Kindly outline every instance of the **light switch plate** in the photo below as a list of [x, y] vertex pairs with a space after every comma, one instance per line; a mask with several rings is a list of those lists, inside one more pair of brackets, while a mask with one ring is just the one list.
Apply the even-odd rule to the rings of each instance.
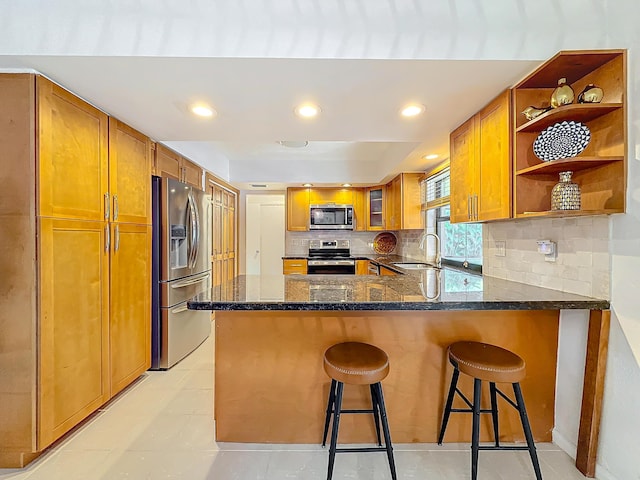
[[498, 257], [505, 257], [506, 255], [506, 241], [495, 241], [495, 256]]

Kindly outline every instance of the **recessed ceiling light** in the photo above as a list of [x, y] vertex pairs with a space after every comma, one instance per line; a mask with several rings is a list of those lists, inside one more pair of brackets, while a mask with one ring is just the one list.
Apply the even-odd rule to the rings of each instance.
[[423, 158], [427, 160], [432, 160], [437, 158], [440, 156], [437, 154], [427, 154], [429, 155], [425, 155]]
[[205, 105], [201, 104], [198, 104], [191, 107], [191, 111], [196, 115], [203, 117], [212, 117], [215, 115], [215, 111], [211, 108]]
[[279, 144], [286, 147], [291, 148], [300, 148], [305, 147], [310, 143], [307, 141], [278, 141]]
[[316, 116], [320, 113], [320, 108], [316, 105], [308, 103], [297, 106], [294, 111], [297, 116], [304, 118], [312, 118]]
[[353, 186], [349, 183], [345, 183], [341, 185], [344, 187], [349, 187]]
[[310, 183], [306, 183], [302, 185], [304, 186], [302, 187], [311, 187], [314, 185]]
[[425, 110], [425, 106], [420, 104], [410, 104], [412, 105], [408, 105], [401, 110], [401, 115], [407, 117], [411, 117], [416, 116], [422, 114]]

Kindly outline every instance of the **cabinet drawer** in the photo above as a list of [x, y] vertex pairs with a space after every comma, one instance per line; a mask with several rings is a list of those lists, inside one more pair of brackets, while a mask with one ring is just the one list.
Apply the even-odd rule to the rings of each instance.
[[283, 260], [283, 274], [287, 275], [290, 274], [307, 274], [307, 260], [303, 259], [293, 259], [289, 260]]

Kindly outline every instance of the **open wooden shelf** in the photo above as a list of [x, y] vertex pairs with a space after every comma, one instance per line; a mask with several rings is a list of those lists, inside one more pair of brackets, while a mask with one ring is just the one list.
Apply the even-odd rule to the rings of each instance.
[[588, 122], [623, 107], [623, 103], [600, 103], [596, 104], [573, 104], [567, 105], [553, 109], [520, 126], [516, 129], [516, 133], [541, 131], [546, 128], [558, 122], [567, 121]]
[[575, 157], [546, 162], [516, 171], [516, 175], [543, 175], [554, 174], [566, 171], [577, 171], [600, 166], [608, 163], [625, 161], [623, 156], [613, 156], [611, 157]]
[[552, 210], [548, 211], [517, 213], [515, 217], [518, 218], [559, 217], [585, 216], [604, 215], [619, 213], [624, 213], [624, 210], [620, 209], [604, 209], [602, 210], [560, 210], [556, 211]]
[[559, 78], [566, 78], [568, 84], [572, 84], [602, 66], [615, 59], [623, 53], [623, 50], [585, 50], [577, 51], [574, 50], [570, 51], [561, 51], [518, 84], [515, 88], [524, 89], [555, 88]]
[[[609, 214], [624, 212], [626, 207], [627, 147], [627, 74], [625, 50], [587, 50], [583, 51], [563, 51], [543, 64], [513, 88], [512, 126], [513, 130], [513, 213], [515, 218], [560, 217], [572, 217]], [[589, 128], [591, 135], [589, 144], [579, 156], [546, 162], [541, 161], [534, 153], [533, 146], [539, 133], [549, 126], [562, 121], [572, 121], [581, 122]], [[574, 103], [551, 110], [528, 122], [521, 112], [529, 105], [539, 106], [548, 104], [560, 78], [566, 78], [576, 96], [592, 83], [603, 89], [603, 103], [591, 104]], [[572, 181], [580, 186], [582, 210], [551, 211], [551, 198], [552, 190], [559, 180], [557, 174], [564, 171], [573, 171]]]

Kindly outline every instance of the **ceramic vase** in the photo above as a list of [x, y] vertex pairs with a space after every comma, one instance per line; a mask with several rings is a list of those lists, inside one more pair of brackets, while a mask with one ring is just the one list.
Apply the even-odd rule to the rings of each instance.
[[551, 210], [580, 210], [581, 206], [581, 193], [579, 185], [571, 181], [572, 173], [570, 170], [565, 172], [560, 172], [559, 175], [560, 180], [553, 188], [551, 194]]

